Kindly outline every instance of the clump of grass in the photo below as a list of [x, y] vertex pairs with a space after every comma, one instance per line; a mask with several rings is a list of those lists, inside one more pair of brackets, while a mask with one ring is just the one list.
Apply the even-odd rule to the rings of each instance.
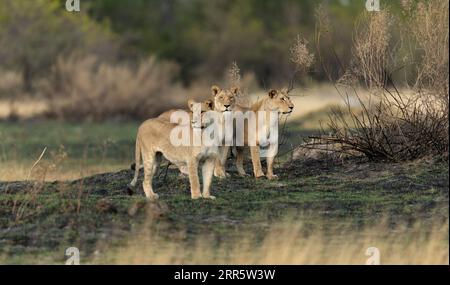
[[240, 86], [241, 80], [240, 68], [239, 67], [235, 61], [234, 61], [228, 70], [228, 82], [230, 87], [233, 86]]
[[314, 54], [312, 54], [309, 50], [307, 46], [308, 45], [308, 41], [300, 36], [301, 35], [298, 35], [294, 44], [291, 48], [290, 53], [291, 51], [291, 60], [295, 65], [298, 70], [301, 70], [305, 71], [308, 69], [313, 65], [314, 61]]
[[250, 107], [251, 104], [249, 96], [249, 88], [253, 84], [255, 79], [253, 75], [249, 73], [241, 77], [241, 71], [236, 61], [234, 61], [227, 70], [227, 81], [229, 88], [238, 87], [239, 91], [237, 95], [237, 103], [241, 106], [245, 106]]
[[296, 77], [299, 73], [304, 73], [308, 71], [313, 65], [315, 61], [315, 56], [310, 51], [308, 47], [308, 41], [297, 34], [297, 37], [294, 43], [290, 49], [290, 60], [294, 65], [294, 69], [291, 76], [289, 84], [288, 91], [289, 93], [294, 87], [294, 81]]

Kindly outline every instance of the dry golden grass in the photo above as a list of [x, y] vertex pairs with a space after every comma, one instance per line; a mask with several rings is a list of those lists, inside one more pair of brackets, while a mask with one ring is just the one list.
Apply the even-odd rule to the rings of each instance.
[[5, 119], [14, 116], [24, 119], [26, 119], [41, 115], [48, 110], [48, 104], [44, 100], [40, 99], [22, 99], [19, 101], [12, 102], [8, 100], [0, 100], [0, 119]]
[[[129, 168], [130, 164], [128, 161], [120, 162], [109, 162], [102, 164], [93, 164], [85, 165], [82, 160], [71, 160], [70, 162], [61, 164], [57, 167], [47, 167], [44, 174], [42, 167], [39, 167], [31, 172], [29, 179], [43, 181], [59, 181], [79, 179], [83, 177], [89, 176], [97, 174], [117, 171]], [[0, 176], [2, 181], [20, 181], [27, 180], [33, 161], [5, 161], [0, 164]]]
[[242, 234], [243, 238], [238, 238], [217, 244], [213, 242], [215, 238], [208, 236], [200, 236], [192, 246], [184, 242], [176, 242], [159, 237], [157, 232], [149, 230], [149, 225], [144, 225], [143, 229], [132, 235], [127, 245], [105, 256], [95, 259], [92, 263], [135, 264], [303, 264], [366, 264], [371, 256], [366, 254], [368, 247], [375, 247], [379, 250], [380, 264], [449, 264], [448, 221], [431, 226], [419, 223], [411, 227], [399, 226], [392, 228], [383, 222], [375, 226], [357, 230], [344, 225], [337, 225], [332, 228], [315, 229], [310, 232], [302, 222], [284, 222], [271, 227], [260, 243], [253, 233]]

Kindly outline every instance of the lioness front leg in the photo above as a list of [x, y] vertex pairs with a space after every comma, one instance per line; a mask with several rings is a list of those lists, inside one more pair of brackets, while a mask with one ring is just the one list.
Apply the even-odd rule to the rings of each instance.
[[200, 186], [198, 174], [198, 161], [193, 160], [189, 162], [188, 163], [188, 168], [191, 192], [191, 198], [193, 199], [197, 199], [202, 197], [200, 190]]
[[264, 176], [262, 169], [260, 158], [259, 146], [250, 146], [250, 150], [253, 167], [255, 178], [258, 178]]
[[229, 176], [225, 169], [226, 160], [228, 156], [229, 146], [222, 146], [224, 147], [219, 147], [219, 153], [218, 157], [215, 162], [214, 175], [216, 177], [221, 178], [225, 178]]
[[279, 177], [273, 173], [273, 169], [274, 161], [276, 155], [278, 151], [278, 144], [271, 144], [269, 147], [268, 152], [267, 159], [266, 157], [267, 167], [267, 175], [266, 175], [269, 180], [277, 179]]
[[267, 174], [266, 176], [269, 180], [278, 179], [278, 176], [273, 173], [273, 168], [274, 160], [275, 156], [271, 156], [266, 158], [267, 164]]
[[239, 176], [247, 176], [247, 175], [243, 166], [244, 156], [244, 147], [236, 147], [236, 166]]
[[211, 195], [210, 194], [210, 190], [213, 173], [214, 169], [215, 159], [213, 158], [208, 158], [203, 164], [202, 168], [203, 186], [203, 192], [202, 194], [203, 198], [215, 199], [215, 197]]

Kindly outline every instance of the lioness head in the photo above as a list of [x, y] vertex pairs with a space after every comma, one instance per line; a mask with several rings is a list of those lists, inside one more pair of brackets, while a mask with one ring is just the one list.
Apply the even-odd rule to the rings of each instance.
[[234, 109], [236, 102], [235, 98], [238, 93], [239, 89], [236, 87], [234, 87], [229, 90], [223, 90], [217, 86], [215, 85], [211, 88], [214, 99], [214, 110], [217, 111], [222, 112], [231, 111]]
[[195, 100], [191, 99], [189, 100], [188, 101], [188, 106], [191, 112], [190, 115], [191, 123], [192, 127], [197, 128], [201, 128], [206, 127], [204, 118], [206, 112], [214, 110], [213, 105], [213, 101], [208, 99], [202, 102], [196, 102]]
[[189, 99], [188, 102], [189, 111], [190, 109], [192, 112], [195, 105], [196, 104], [201, 104], [201, 110], [199, 110], [203, 113], [204, 112], [211, 111], [214, 109], [213, 100], [209, 99], [206, 100], [199, 103], [192, 99]]
[[288, 93], [288, 89], [284, 88], [280, 90], [273, 89], [268, 92], [268, 99], [266, 102], [266, 107], [271, 111], [278, 111], [278, 113], [287, 114], [291, 113], [294, 107], [294, 105], [290, 99]]

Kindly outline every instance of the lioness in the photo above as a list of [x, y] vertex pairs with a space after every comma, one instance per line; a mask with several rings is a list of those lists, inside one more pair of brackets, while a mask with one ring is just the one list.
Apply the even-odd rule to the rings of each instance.
[[[249, 133], [247, 132], [256, 132], [255, 136], [256, 140], [256, 145], [253, 146], [249, 146], [253, 167], [253, 171], [256, 178], [264, 176], [264, 171], [263, 173], [260, 159], [259, 138], [258, 130], [262, 128], [269, 129], [268, 122], [268, 115], [274, 111], [279, 113], [277, 114], [288, 114], [292, 112], [294, 106], [288, 95], [288, 89], [286, 88], [279, 90], [273, 89], [269, 91], [266, 97], [256, 102], [249, 108], [236, 105], [234, 111], [240, 111], [243, 113], [250, 111], [257, 113], [261, 111], [266, 115], [266, 120], [263, 120], [264, 124], [263, 126], [258, 126], [258, 120], [256, 120], [256, 128], [248, 129], [248, 121], [245, 121], [244, 126], [244, 134], [243, 138], [245, 147], [249, 145], [248, 139]], [[236, 146], [236, 165], [239, 175], [244, 176], [246, 175], [243, 165], [244, 155], [244, 146]], [[278, 177], [273, 172], [273, 163], [275, 156], [268, 156], [266, 160], [267, 162], [267, 173], [266, 177], [269, 179], [274, 179]], [[222, 164], [224, 168], [224, 160], [221, 160]], [[275, 146], [277, 150], [278, 145]]]
[[[220, 112], [224, 113], [233, 111], [236, 105], [236, 97], [239, 91], [238, 87], [233, 87], [228, 90], [224, 90], [214, 84], [211, 89], [212, 93], [214, 97], [214, 111]], [[224, 178], [230, 176], [226, 172], [224, 166], [228, 154], [229, 146], [222, 145], [219, 149], [219, 157], [215, 163], [214, 174], [215, 177]]]
[[[144, 167], [144, 177], [143, 186], [146, 197], [150, 199], [158, 199], [158, 195], [153, 191], [152, 184], [152, 178], [155, 173], [161, 157], [162, 156], [179, 167], [187, 167], [190, 182], [191, 194], [192, 199], [205, 198], [214, 199], [215, 197], [210, 194], [210, 188], [214, 167], [214, 163], [218, 156], [218, 143], [206, 147], [202, 142], [201, 146], [194, 146], [192, 139], [194, 131], [200, 129], [205, 126], [201, 122], [197, 122], [194, 115], [191, 120], [190, 124], [183, 126], [187, 127], [190, 134], [190, 145], [174, 146], [171, 140], [171, 133], [174, 128], [183, 127], [178, 124], [172, 123], [160, 118], [148, 119], [139, 126], [136, 142], [135, 158], [136, 164], [134, 177], [129, 186], [129, 191], [135, 188], [138, 176], [141, 157]], [[200, 186], [198, 172], [199, 164], [202, 164], [203, 188], [203, 193], [200, 192]]]
[[[178, 111], [185, 112], [189, 112], [190, 117], [192, 118], [192, 111], [195, 103], [196, 104], [201, 104], [201, 113], [214, 110], [213, 109], [213, 100], [209, 99], [206, 100], [200, 103], [199, 103], [192, 99], [188, 99], [188, 110], [182, 109], [173, 109], [166, 111], [158, 116], [158, 118], [165, 120], [170, 122], [172, 114], [173, 114]], [[188, 174], [187, 169], [186, 167], [180, 167], [179, 169], [182, 174]], [[133, 162], [130, 167], [133, 170], [135, 170], [136, 165]], [[143, 166], [141, 166], [142, 170]]]

